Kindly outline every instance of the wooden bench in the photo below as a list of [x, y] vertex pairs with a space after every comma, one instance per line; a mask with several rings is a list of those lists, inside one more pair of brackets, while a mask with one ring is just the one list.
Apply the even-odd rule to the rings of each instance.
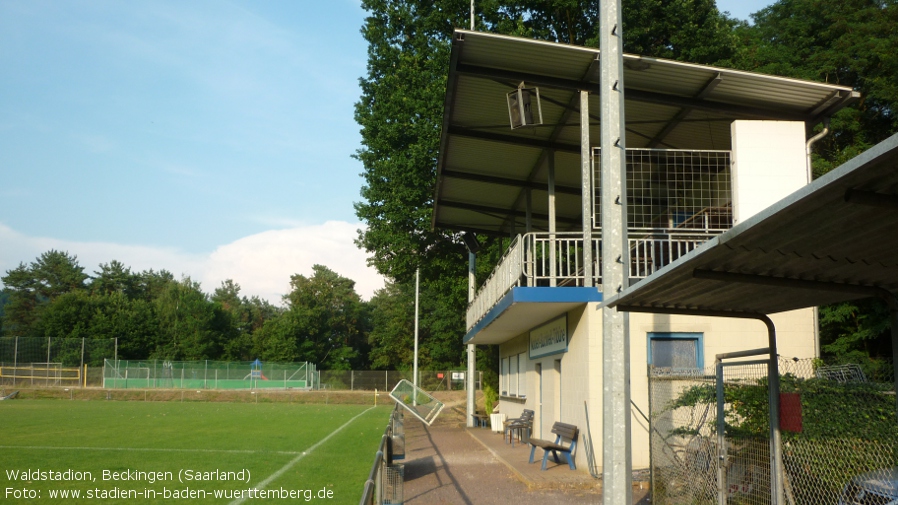
[[471, 414], [473, 419], [473, 423], [475, 427], [488, 427], [489, 423], [489, 415], [482, 412], [475, 412], [477, 413]]
[[552, 453], [556, 463], [560, 464], [561, 462], [558, 456], [559, 452], [564, 454], [571, 469], [576, 469], [573, 456], [575, 452], [579, 433], [579, 429], [574, 425], [558, 422], [554, 422], [551, 432], [556, 435], [555, 442], [551, 441], [531, 438], [529, 442], [531, 446], [530, 458], [529, 462], [533, 464], [534, 454], [537, 447], [542, 448], [544, 452], [542, 461], [541, 470], [546, 470], [547, 459], [550, 452]]

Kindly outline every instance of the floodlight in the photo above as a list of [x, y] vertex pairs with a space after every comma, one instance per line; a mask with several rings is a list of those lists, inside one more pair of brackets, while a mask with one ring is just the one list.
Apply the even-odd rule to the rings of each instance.
[[464, 233], [461, 237], [466, 247], [470, 253], [475, 254], [481, 249], [481, 245], [474, 234], [470, 233]]
[[507, 100], [511, 129], [516, 129], [521, 127], [539, 125], [543, 123], [539, 93], [539, 88], [525, 88], [522, 83], [517, 89], [507, 94]]

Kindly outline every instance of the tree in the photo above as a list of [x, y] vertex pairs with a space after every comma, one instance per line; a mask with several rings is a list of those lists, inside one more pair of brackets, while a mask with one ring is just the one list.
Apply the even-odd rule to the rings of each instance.
[[861, 92], [862, 98], [858, 106], [842, 111], [833, 118], [831, 135], [817, 144], [814, 161], [815, 175], [821, 175], [898, 131], [898, 55], [893, 49], [898, 43], [898, 0], [781, 0], [753, 15], [756, 24], [742, 27], [736, 31], [741, 43], [731, 64], [738, 68], [845, 85]]
[[90, 289], [92, 293], [102, 294], [121, 293], [128, 297], [134, 297], [139, 294], [140, 284], [140, 276], [131, 272], [130, 268], [116, 260], [104, 264], [100, 264], [100, 269], [91, 280]]
[[369, 334], [369, 342], [371, 349], [369, 356], [372, 369], [395, 370], [408, 369], [413, 360], [414, 312], [414, 285], [387, 282], [386, 286], [375, 293], [370, 302], [372, 317], [372, 328]]
[[211, 298], [212, 302], [218, 305], [225, 319], [226, 332], [223, 336], [224, 344], [224, 358], [229, 360], [248, 361], [258, 358], [269, 361], [293, 361], [294, 356], [291, 352], [277, 354], [283, 358], [276, 358], [265, 352], [260, 352], [255, 346], [253, 335], [264, 327], [265, 323], [278, 317], [283, 311], [258, 297], [247, 298], [239, 296], [240, 286], [229, 279], [222, 282], [221, 286], [215, 290]]
[[51, 250], [44, 253], [28, 266], [22, 263], [15, 269], [8, 271], [6, 276], [0, 278], [6, 287], [10, 299], [4, 310], [4, 328], [11, 336], [27, 336], [32, 335], [35, 323], [39, 320], [41, 309], [63, 294], [85, 289], [85, 282], [88, 277], [78, 263], [76, 256], [71, 256], [66, 252]]
[[158, 321], [159, 331], [154, 348], [149, 357], [157, 359], [182, 360], [192, 360], [213, 359], [219, 355], [221, 346], [222, 326], [221, 312], [200, 289], [200, 285], [186, 276], [181, 282], [170, 281], [161, 290], [159, 296], [153, 299], [153, 307]]
[[367, 336], [369, 329], [369, 313], [366, 305], [355, 291], [355, 282], [342, 276], [322, 265], [313, 265], [313, 276], [308, 277], [298, 274], [291, 277], [291, 292], [284, 297], [289, 308], [277, 324], [295, 337], [297, 354], [297, 359], [314, 363], [321, 369], [336, 370], [365, 368], [367, 364]]
[[[718, 12], [715, 0], [640, 0], [622, 3], [624, 49], [629, 53], [701, 63], [712, 63], [732, 56], [735, 38], [731, 30], [739, 23]], [[486, 29], [500, 33], [589, 47], [598, 47], [599, 2], [576, 0], [530, 0], [511, 2], [504, 0], [491, 0], [483, 6]]]

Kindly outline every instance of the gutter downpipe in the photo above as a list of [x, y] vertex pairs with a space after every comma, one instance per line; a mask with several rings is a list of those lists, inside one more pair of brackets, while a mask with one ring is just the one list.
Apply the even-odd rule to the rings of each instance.
[[812, 150], [812, 146], [817, 142], [827, 136], [830, 132], [829, 128], [830, 124], [830, 118], [824, 118], [824, 129], [818, 134], [810, 138], [806, 143], [806, 163], [807, 181], [809, 184], [813, 180], [811, 156]]

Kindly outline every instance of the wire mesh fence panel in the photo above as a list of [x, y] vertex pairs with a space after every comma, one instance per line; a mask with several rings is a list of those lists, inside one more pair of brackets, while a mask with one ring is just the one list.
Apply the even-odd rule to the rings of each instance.
[[771, 503], [771, 459], [770, 430], [768, 375], [768, 363], [754, 363], [748, 364], [732, 363], [722, 368], [722, 386], [724, 397], [724, 446], [721, 454], [726, 456], [716, 460], [723, 465], [721, 474], [726, 479], [724, 484], [728, 502], [733, 504], [758, 505]]
[[[829, 373], [821, 360], [780, 360], [779, 424], [782, 441], [782, 500], [789, 505], [832, 503], [867, 505], [892, 503], [898, 499], [898, 429], [895, 388], [889, 371], [891, 363], [866, 363], [840, 368], [852, 373]], [[719, 443], [718, 430], [716, 381], [711, 369], [688, 374], [661, 369], [650, 370], [651, 440], [654, 503], [665, 504], [719, 503], [740, 504], [771, 504], [771, 455], [768, 381], [766, 364], [723, 366], [724, 443]]]
[[692, 373], [653, 368], [650, 382], [652, 471], [653, 499], [656, 503], [687, 504], [701, 502], [716, 493], [716, 468], [714, 464], [715, 452], [711, 444], [714, 434], [715, 409], [714, 378], [713, 374], [696, 371]]
[[[877, 504], [898, 502], [898, 428], [895, 392], [890, 362], [826, 365], [808, 360], [781, 361], [782, 425], [787, 498], [796, 504], [841, 503]], [[839, 368], [845, 373], [829, 373]], [[785, 408], [790, 401], [796, 408]]]

